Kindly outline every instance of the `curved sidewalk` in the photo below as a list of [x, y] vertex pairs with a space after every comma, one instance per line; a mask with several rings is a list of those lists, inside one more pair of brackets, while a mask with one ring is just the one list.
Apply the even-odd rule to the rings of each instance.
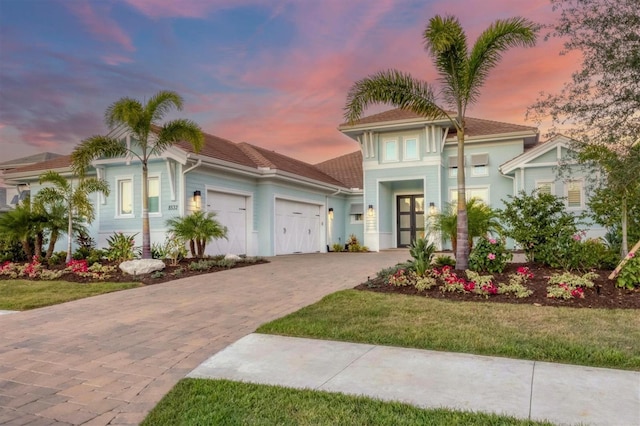
[[423, 408], [449, 408], [503, 414], [523, 419], [546, 420], [560, 424], [606, 425], [640, 425], [640, 372], [618, 370], [464, 354], [260, 334], [252, 334], [241, 339], [215, 355], [190, 373], [189, 377], [223, 379], [368, 396], [382, 400], [406, 402]]
[[67, 424], [138, 424], [157, 403], [178, 381], [213, 354], [253, 331], [262, 324], [315, 302], [327, 294], [357, 285], [379, 270], [409, 258], [407, 250], [394, 250], [377, 253], [361, 254], [357, 253], [297, 255], [270, 258], [271, 263], [182, 279], [171, 282], [98, 296], [40, 309], [0, 316], [0, 424], [62, 425]]

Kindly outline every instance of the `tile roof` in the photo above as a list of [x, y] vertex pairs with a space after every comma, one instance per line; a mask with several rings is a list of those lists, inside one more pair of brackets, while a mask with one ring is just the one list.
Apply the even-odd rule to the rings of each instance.
[[315, 166], [323, 172], [344, 183], [345, 186], [349, 188], [363, 188], [363, 163], [362, 152], [360, 150], [316, 164]]
[[[250, 167], [256, 167], [255, 162], [250, 158], [246, 154], [237, 144], [226, 139], [209, 134], [203, 132], [204, 138], [204, 145], [198, 154], [204, 156], [218, 159]], [[196, 153], [190, 143], [181, 141], [174, 145], [185, 151], [191, 153]]]
[[19, 158], [7, 161], [0, 163], [0, 170], [5, 169], [9, 169], [22, 166], [29, 164], [37, 163], [49, 160], [60, 156], [62, 155], [54, 153], [48, 152], [44, 152], [28, 156]]
[[61, 155], [49, 160], [36, 163], [14, 169], [8, 170], [4, 173], [4, 176], [9, 177], [15, 173], [20, 173], [34, 171], [39, 171], [61, 169], [67, 168], [71, 166], [71, 155]]
[[[471, 136], [491, 135], [524, 131], [537, 131], [537, 127], [526, 126], [476, 118], [472, 117], [466, 117], [466, 135]], [[411, 111], [400, 109], [393, 109], [369, 116], [361, 118], [352, 125], [373, 124], [395, 121], [417, 119], [421, 119], [421, 116]], [[455, 136], [456, 132], [455, 129], [450, 129], [448, 137]], [[351, 126], [346, 123], [342, 123], [339, 128], [347, 128]]]

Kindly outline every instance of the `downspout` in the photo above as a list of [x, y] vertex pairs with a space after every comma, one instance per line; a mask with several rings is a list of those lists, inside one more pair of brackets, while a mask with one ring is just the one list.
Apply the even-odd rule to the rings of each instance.
[[198, 167], [202, 164], [202, 159], [198, 159], [196, 163], [194, 165], [187, 169], [182, 171], [183, 178], [182, 179], [182, 186], [183, 192], [182, 190], [183, 195], [182, 199], [180, 203], [180, 216], [184, 216], [185, 212], [186, 188], [186, 181], [185, 177], [188, 172]]

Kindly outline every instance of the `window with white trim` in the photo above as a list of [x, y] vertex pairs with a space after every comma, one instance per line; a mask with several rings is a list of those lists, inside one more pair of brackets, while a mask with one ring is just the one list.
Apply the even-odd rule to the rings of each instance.
[[555, 185], [553, 181], [537, 181], [536, 184], [536, 189], [539, 194], [546, 194], [555, 195]]
[[133, 178], [119, 178], [116, 182], [117, 194], [116, 198], [117, 202], [116, 211], [116, 216], [121, 217], [133, 217]]
[[364, 207], [363, 203], [356, 203], [350, 205], [350, 223], [353, 224], [358, 224], [363, 223], [363, 217], [364, 217], [363, 213]]
[[151, 214], [160, 214], [160, 180], [159, 176], [153, 176], [148, 178], [148, 212]]
[[384, 143], [384, 161], [390, 162], [394, 161], [398, 161], [398, 144], [397, 140], [385, 140]]
[[566, 188], [567, 206], [569, 208], [583, 208], [583, 201], [584, 197], [583, 190], [583, 182], [580, 180], [567, 181], [565, 187]]
[[489, 155], [485, 153], [486, 154], [475, 154], [471, 155], [472, 171], [472, 176], [488, 176], [489, 172], [488, 166], [489, 160]]
[[417, 138], [406, 138], [404, 141], [404, 160], [418, 160], [419, 158], [418, 142]]
[[449, 166], [448, 164], [449, 176], [451, 178], [453, 178], [457, 177], [457, 156], [449, 156]]
[[[489, 188], [487, 185], [486, 187], [466, 188], [465, 195], [467, 201], [473, 198], [477, 198], [481, 200], [485, 205], [490, 205], [489, 200]], [[450, 188], [450, 199], [453, 203], [457, 202], [458, 197], [458, 193], [457, 188]]]

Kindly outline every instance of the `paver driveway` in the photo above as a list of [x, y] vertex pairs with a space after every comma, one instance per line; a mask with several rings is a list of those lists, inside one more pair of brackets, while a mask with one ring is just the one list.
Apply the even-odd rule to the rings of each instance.
[[353, 287], [383, 267], [390, 266], [409, 257], [405, 249], [366, 254], [324, 254], [285, 256], [270, 259], [271, 263], [178, 280], [168, 283], [98, 296], [64, 304], [0, 317], [0, 424], [46, 425], [51, 424], [138, 424], [174, 384], [211, 355], [254, 330], [261, 324], [319, 300], [323, 296], [337, 290]]

